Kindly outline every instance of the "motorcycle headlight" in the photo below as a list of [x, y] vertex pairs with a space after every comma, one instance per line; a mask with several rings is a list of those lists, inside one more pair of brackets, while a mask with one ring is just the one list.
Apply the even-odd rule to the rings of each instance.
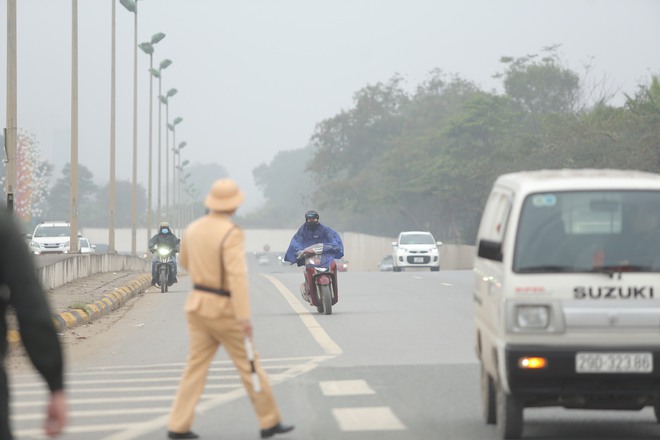
[[162, 248], [158, 248], [158, 253], [163, 256], [168, 254], [170, 253], [170, 249], [160, 247]]
[[519, 328], [542, 329], [548, 327], [550, 319], [550, 312], [548, 307], [544, 305], [521, 305], [516, 308], [516, 323]]
[[315, 269], [319, 272], [325, 272], [329, 270], [328, 268], [322, 267], [318, 267]]

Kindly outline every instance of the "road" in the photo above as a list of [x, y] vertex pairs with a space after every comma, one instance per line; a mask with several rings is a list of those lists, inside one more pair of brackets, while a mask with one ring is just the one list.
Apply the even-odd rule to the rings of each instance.
[[[330, 316], [320, 315], [298, 300], [302, 273], [294, 268], [251, 266], [250, 278], [256, 346], [269, 375], [285, 422], [297, 426], [291, 434], [276, 438], [301, 440], [496, 439], [495, 428], [481, 422], [478, 364], [473, 349], [471, 271], [409, 272], [398, 273], [350, 272], [340, 273], [340, 299]], [[67, 378], [71, 410], [71, 423], [63, 440], [165, 439], [167, 416], [186, 357], [187, 337], [182, 311], [190, 279], [182, 277], [173, 290], [164, 294], [151, 289], [121, 310], [103, 330], [67, 348]], [[639, 412], [571, 411], [555, 408], [525, 410], [525, 439], [629, 439], [660, 438], [660, 429], [649, 408]], [[258, 439], [258, 424], [234, 370], [222, 349], [216, 357], [193, 429], [205, 439]], [[43, 383], [32, 374], [12, 374], [13, 422], [18, 439], [40, 439], [44, 396]]]

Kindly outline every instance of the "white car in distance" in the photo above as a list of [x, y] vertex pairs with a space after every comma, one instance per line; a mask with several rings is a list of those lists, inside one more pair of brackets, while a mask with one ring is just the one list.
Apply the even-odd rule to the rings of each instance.
[[400, 233], [397, 241], [392, 242], [393, 250], [393, 272], [400, 272], [405, 268], [430, 268], [431, 271], [439, 271], [440, 267], [439, 247], [443, 242], [436, 241], [431, 233], [427, 231], [405, 231]]

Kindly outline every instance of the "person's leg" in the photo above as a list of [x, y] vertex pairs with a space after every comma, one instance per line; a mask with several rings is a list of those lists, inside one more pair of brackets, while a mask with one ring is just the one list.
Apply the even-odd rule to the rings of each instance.
[[256, 393], [252, 381], [251, 368], [250, 363], [247, 358], [244, 333], [241, 325], [233, 316], [233, 311], [231, 311], [231, 318], [227, 319], [223, 313], [222, 321], [225, 323], [221, 336], [221, 340], [239, 372], [243, 384], [249, 396], [257, 416], [259, 420], [260, 428], [265, 429], [271, 428], [280, 423], [281, 419], [268, 378], [265, 372], [261, 367], [258, 354], [254, 352], [254, 361], [255, 369], [259, 379], [261, 388], [260, 392]]
[[177, 277], [177, 270], [178, 264], [176, 256], [176, 254], [174, 254], [173, 257], [173, 266], [172, 264], [173, 269], [172, 276], [172, 280], [174, 283], [178, 282]]
[[9, 396], [7, 378], [4, 370], [0, 365], [0, 440], [12, 440], [12, 435], [10, 430], [9, 409]]
[[157, 280], [158, 276], [156, 272], [157, 255], [152, 261], [152, 285], [153, 285], [157, 284], [158, 278]]
[[220, 344], [208, 332], [197, 314], [189, 313], [187, 317], [190, 336], [190, 347], [186, 366], [171, 411], [167, 430], [179, 433], [189, 432], [194, 419], [195, 408], [204, 388], [209, 366]]

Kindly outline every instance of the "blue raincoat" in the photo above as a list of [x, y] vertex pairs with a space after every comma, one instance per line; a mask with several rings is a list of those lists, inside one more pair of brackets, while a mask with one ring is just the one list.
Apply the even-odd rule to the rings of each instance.
[[335, 253], [334, 258], [338, 259], [343, 257], [344, 253], [344, 249], [342, 241], [338, 233], [330, 228], [319, 223], [317, 227], [313, 230], [307, 223], [303, 224], [292, 238], [283, 260], [291, 263], [295, 263], [299, 266], [304, 265], [304, 261], [297, 261], [296, 256], [297, 252], [304, 249], [309, 246], [318, 243], [322, 243], [325, 245], [329, 245], [335, 248]]

